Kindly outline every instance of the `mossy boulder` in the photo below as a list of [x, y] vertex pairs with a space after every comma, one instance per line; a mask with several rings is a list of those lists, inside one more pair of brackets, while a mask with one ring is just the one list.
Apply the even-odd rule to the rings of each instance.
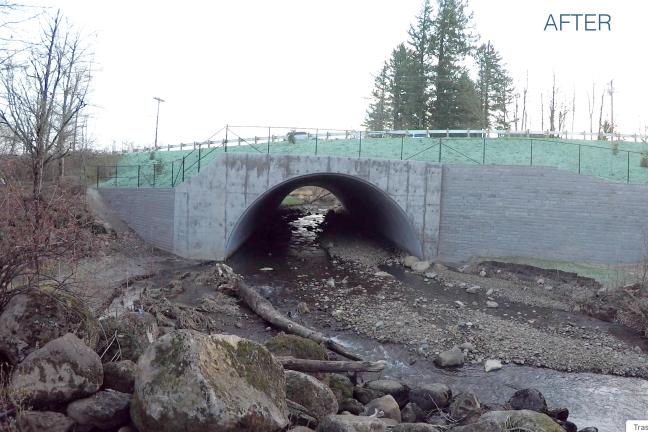
[[28, 355], [17, 367], [12, 374], [10, 384], [10, 392], [26, 404], [36, 407], [46, 407], [85, 397], [97, 392], [103, 383], [103, 371], [101, 362], [98, 355], [73, 334], [69, 333], [52, 341]]
[[339, 403], [347, 399], [353, 398], [353, 384], [350, 379], [346, 376], [341, 374], [330, 374], [328, 384], [336, 398]]
[[327, 354], [325, 349], [312, 340], [294, 335], [281, 333], [265, 342], [265, 346], [272, 354], [279, 356], [289, 356], [302, 359], [323, 360], [327, 360]]
[[98, 392], [90, 397], [74, 401], [67, 406], [66, 412], [69, 418], [73, 419], [79, 426], [90, 429], [93, 428], [101, 430], [113, 430], [121, 426], [127, 425], [130, 421], [129, 410], [131, 398], [130, 394], [112, 390], [105, 390]]
[[492, 411], [484, 414], [479, 418], [480, 422], [489, 420], [498, 424], [502, 429], [511, 430], [523, 430], [529, 432], [564, 432], [563, 428], [551, 418], [545, 414], [529, 410], [512, 410], [508, 411]]
[[338, 403], [331, 389], [323, 383], [312, 376], [300, 372], [289, 370], [285, 370], [286, 384], [286, 395], [288, 399], [305, 407], [309, 413], [319, 420], [330, 414], [336, 414], [338, 411]]
[[192, 330], [176, 330], [161, 337], [145, 350], [138, 362], [133, 399], [131, 406], [131, 419], [140, 432], [168, 432], [181, 430], [187, 432], [199, 432], [214, 430], [225, 432], [242, 431], [268, 432], [281, 430], [288, 425], [286, 401], [286, 385], [283, 368], [264, 347], [254, 342], [234, 336], [224, 335], [206, 335]]
[[54, 292], [50, 290], [35, 289], [31, 291], [13, 296], [3, 309], [0, 315], [0, 358], [15, 366], [29, 354], [47, 343], [68, 333], [73, 333], [81, 339], [92, 348], [96, 345], [98, 337], [96, 322], [89, 310], [73, 297], [60, 291]]

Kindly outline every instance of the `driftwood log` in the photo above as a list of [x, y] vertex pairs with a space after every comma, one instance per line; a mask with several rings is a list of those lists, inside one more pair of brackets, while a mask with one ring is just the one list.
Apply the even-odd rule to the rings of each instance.
[[285, 369], [293, 370], [303, 372], [381, 372], [385, 367], [387, 362], [383, 361], [372, 362], [370, 361], [328, 361], [303, 359], [287, 356], [276, 356], [275, 358], [282, 364]]
[[239, 298], [249, 306], [255, 313], [274, 326], [286, 332], [310, 339], [323, 344], [329, 349], [349, 359], [361, 361], [363, 359], [358, 355], [353, 353], [327, 336], [317, 331], [310, 329], [291, 320], [275, 309], [270, 302], [258, 293], [255, 289], [248, 286], [242, 281], [237, 281], [237, 291]]

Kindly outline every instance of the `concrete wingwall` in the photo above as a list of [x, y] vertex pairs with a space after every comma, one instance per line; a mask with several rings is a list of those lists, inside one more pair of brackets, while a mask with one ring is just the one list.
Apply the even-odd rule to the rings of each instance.
[[373, 221], [382, 233], [404, 249], [422, 257], [449, 262], [458, 262], [474, 257], [523, 257], [555, 260], [617, 264], [637, 262], [648, 253], [648, 186], [613, 183], [548, 167], [477, 165], [440, 165], [426, 162], [286, 155], [260, 155], [238, 153], [221, 155], [196, 175], [173, 189], [99, 189], [102, 199], [145, 240], [162, 249], [189, 258], [223, 260], [236, 250], [264, 219], [269, 209], [275, 208], [286, 194], [301, 186], [314, 185], [328, 188], [353, 212], [360, 212], [364, 221]]

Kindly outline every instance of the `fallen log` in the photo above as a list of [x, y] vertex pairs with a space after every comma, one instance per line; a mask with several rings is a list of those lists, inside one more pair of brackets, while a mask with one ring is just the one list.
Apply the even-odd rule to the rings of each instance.
[[303, 372], [381, 372], [385, 367], [387, 362], [383, 361], [372, 362], [370, 361], [331, 361], [319, 360], [303, 359], [287, 356], [276, 356], [275, 358], [282, 364], [285, 369], [293, 370]]
[[239, 298], [244, 302], [257, 314], [265, 320], [276, 327], [286, 332], [310, 339], [323, 344], [329, 349], [347, 358], [354, 360], [363, 360], [360, 356], [351, 352], [341, 345], [335, 342], [327, 336], [317, 331], [313, 330], [294, 322], [275, 309], [269, 301], [263, 297], [254, 289], [248, 286], [242, 281], [237, 281], [237, 290]]

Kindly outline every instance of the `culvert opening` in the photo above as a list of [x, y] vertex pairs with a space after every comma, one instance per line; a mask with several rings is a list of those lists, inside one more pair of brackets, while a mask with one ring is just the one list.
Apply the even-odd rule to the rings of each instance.
[[321, 253], [330, 243], [345, 237], [351, 244], [358, 236], [381, 242], [385, 248], [399, 249], [414, 255], [421, 256], [421, 238], [414, 230], [403, 209], [386, 192], [363, 180], [345, 175], [326, 173], [295, 178], [274, 187], [257, 197], [248, 207], [236, 223], [228, 238], [227, 249], [228, 256], [245, 254], [249, 259], [268, 255], [280, 257], [291, 256], [303, 259], [313, 258], [317, 250]]

